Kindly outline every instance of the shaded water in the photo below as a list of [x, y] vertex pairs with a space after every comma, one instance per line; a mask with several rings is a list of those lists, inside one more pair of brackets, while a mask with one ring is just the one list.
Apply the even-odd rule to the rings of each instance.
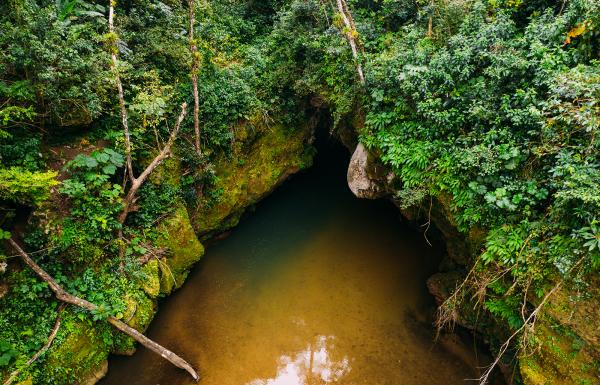
[[[161, 303], [161, 310], [149, 329], [149, 336], [179, 353], [199, 370], [204, 385], [314, 385], [321, 384], [386, 385], [448, 385], [465, 383], [463, 379], [477, 377], [473, 347], [456, 343], [452, 354], [439, 344], [433, 344], [429, 316], [433, 304], [425, 286], [425, 279], [435, 271], [440, 253], [427, 246], [422, 236], [401, 223], [396, 209], [384, 202], [357, 200], [346, 187], [345, 171], [349, 157], [332, 147], [326, 151], [328, 158], [318, 157], [315, 168], [305, 174], [296, 176], [267, 199], [224, 240], [208, 249], [207, 254], [191, 274], [183, 288]], [[102, 384], [178, 385], [192, 383], [187, 374], [143, 348], [132, 357], [116, 357], [111, 360], [109, 374]]]

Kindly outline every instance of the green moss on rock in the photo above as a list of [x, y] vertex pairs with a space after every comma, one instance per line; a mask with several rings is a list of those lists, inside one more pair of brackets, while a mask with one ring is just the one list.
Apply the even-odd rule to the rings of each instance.
[[[181, 163], [177, 157], [171, 157], [166, 159], [150, 174], [149, 179], [153, 184], [159, 185], [165, 183], [175, 186], [179, 185], [182, 174], [181, 167]], [[149, 159], [148, 163], [151, 161]]]
[[102, 334], [107, 332], [107, 328], [100, 328], [98, 324], [90, 322], [87, 318], [79, 319], [75, 312], [64, 311], [62, 325], [56, 340], [48, 351], [44, 371], [44, 378], [34, 378], [34, 383], [39, 384], [50, 383], [48, 384], [73, 383], [82, 384], [95, 383], [95, 379], [104, 375], [103, 371], [109, 352], [109, 348]]
[[160, 293], [160, 289], [161, 285], [160, 280], [160, 276], [159, 261], [156, 259], [152, 259], [145, 264], [142, 268], [142, 272], [144, 279], [142, 283], [142, 287], [144, 291], [149, 297], [154, 298], [158, 297]]
[[289, 130], [278, 124], [268, 127], [264, 127], [255, 133], [253, 128], [243, 126], [237, 130], [236, 142], [231, 158], [224, 156], [216, 162], [217, 183], [198, 205], [193, 216], [193, 226], [197, 233], [205, 237], [209, 235], [235, 226], [246, 208], [256, 203], [292, 174], [311, 165], [313, 152], [310, 144], [312, 133], [310, 127], [300, 130]]
[[[127, 307], [123, 315], [122, 320], [132, 327], [139, 331], [143, 332], [147, 329], [155, 314], [156, 310], [156, 301], [146, 296], [144, 292], [138, 292], [128, 295], [124, 300]], [[116, 341], [110, 353], [124, 355], [131, 355], [135, 352], [136, 344], [134, 340], [124, 334], [116, 332], [115, 337]]]
[[163, 221], [159, 227], [159, 237], [157, 242], [159, 246], [168, 249], [168, 258], [162, 258], [158, 266], [161, 272], [160, 283], [160, 293], [165, 294], [169, 294], [173, 289], [178, 288], [182, 285], [186, 278], [190, 268], [201, 258], [204, 253], [204, 247], [199, 241], [191, 225], [187, 210], [181, 204], [170, 217]]
[[559, 385], [566, 384], [600, 384], [600, 329], [598, 325], [598, 316], [600, 312], [600, 280], [589, 277], [590, 283], [582, 296], [581, 289], [564, 287], [557, 291], [550, 300], [543, 312], [544, 316], [536, 322], [536, 336], [540, 344], [534, 355], [520, 357], [520, 363], [521, 371], [525, 384], [530, 385], [555, 384]]
[[519, 358], [519, 365], [523, 382], [527, 385], [595, 385], [600, 384], [600, 374], [598, 364], [593, 357], [593, 353], [585, 343], [569, 329], [561, 326], [551, 319], [547, 317], [537, 321], [535, 333], [538, 344], [532, 354], [523, 353]]

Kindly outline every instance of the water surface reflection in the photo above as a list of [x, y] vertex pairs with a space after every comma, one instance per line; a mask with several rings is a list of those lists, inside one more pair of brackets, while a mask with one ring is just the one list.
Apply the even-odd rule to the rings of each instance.
[[270, 379], [257, 379], [246, 384], [249, 385], [296, 385], [327, 384], [337, 382], [347, 373], [351, 370], [349, 359], [346, 355], [339, 361], [333, 360], [328, 350], [328, 346], [332, 347], [335, 337], [333, 336], [318, 336], [314, 344], [309, 344], [306, 349], [298, 353], [293, 357], [285, 355], [279, 358], [279, 364], [276, 376]]

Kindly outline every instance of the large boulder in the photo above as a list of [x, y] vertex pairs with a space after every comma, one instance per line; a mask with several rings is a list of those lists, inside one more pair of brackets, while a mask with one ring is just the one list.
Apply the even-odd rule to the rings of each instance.
[[347, 179], [348, 185], [353, 194], [359, 198], [372, 199], [377, 199], [388, 195], [388, 190], [387, 186], [390, 180], [394, 176], [386, 175], [385, 169], [374, 155], [369, 152], [362, 143], [358, 143], [349, 163], [347, 174]]

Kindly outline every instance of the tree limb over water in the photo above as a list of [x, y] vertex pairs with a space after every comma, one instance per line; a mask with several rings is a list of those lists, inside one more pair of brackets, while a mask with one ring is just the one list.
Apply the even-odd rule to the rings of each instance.
[[[108, 316], [107, 321], [120, 331], [128, 335], [147, 348], [170, 362], [177, 367], [186, 371], [192, 376], [195, 381], [199, 381], [199, 376], [192, 366], [179, 356], [161, 345], [150, 339], [135, 329], [113, 316]], [[92, 312], [97, 310], [98, 306], [84, 299], [75, 296], [65, 291], [59, 283], [36, 263], [17, 243], [12, 237], [7, 241], [17, 252], [25, 264], [30, 268], [45, 282], [55, 294], [60, 301], [78, 306], [88, 310]], [[57, 332], [58, 328], [55, 327]]]

